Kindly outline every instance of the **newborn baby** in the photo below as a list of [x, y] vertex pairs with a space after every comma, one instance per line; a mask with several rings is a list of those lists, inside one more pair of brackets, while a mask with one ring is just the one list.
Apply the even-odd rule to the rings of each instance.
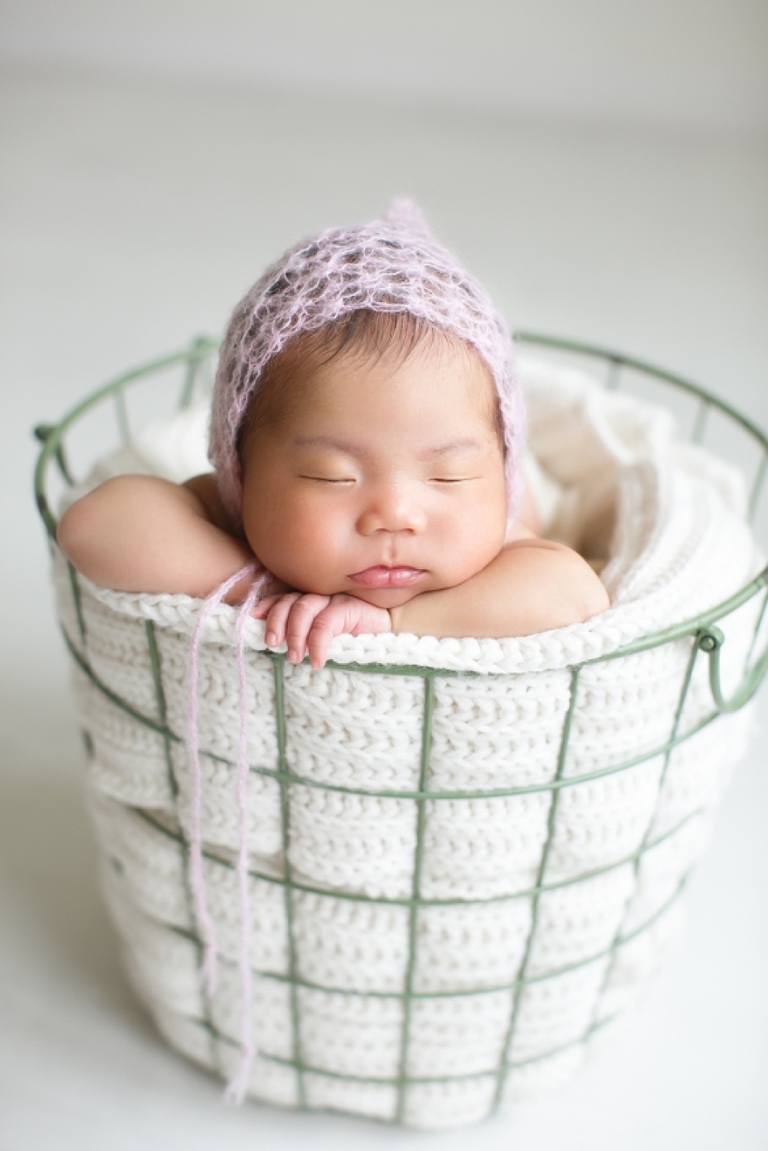
[[[539, 537], [533, 503], [520, 493], [524, 417], [508, 331], [484, 290], [430, 235], [415, 207], [397, 201], [383, 219], [362, 227], [331, 231], [295, 247], [264, 275], [236, 309], [224, 341], [213, 401], [210, 452], [215, 471], [179, 486], [152, 476], [122, 476], [109, 481], [68, 508], [60, 523], [57, 540], [72, 563], [94, 583], [119, 590], [207, 597], [255, 558], [264, 575], [263, 594], [252, 613], [265, 621], [265, 641], [270, 648], [286, 642], [289, 660], [323, 667], [333, 637], [395, 631], [419, 635], [495, 637], [524, 635], [586, 620], [609, 606], [606, 590], [588, 564], [574, 550]], [[243, 601], [253, 578], [252, 570], [225, 595], [230, 604]]]

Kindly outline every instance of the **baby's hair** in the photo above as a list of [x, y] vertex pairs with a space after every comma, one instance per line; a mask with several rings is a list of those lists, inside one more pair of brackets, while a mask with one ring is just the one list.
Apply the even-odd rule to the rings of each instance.
[[[267, 364], [241, 425], [237, 443], [238, 454], [257, 432], [274, 427], [295, 409], [316, 371], [343, 355], [353, 354], [363, 362], [386, 360], [396, 369], [418, 350], [427, 350], [438, 345], [459, 356], [480, 357], [469, 344], [453, 333], [408, 312], [381, 312], [362, 308], [350, 312], [316, 330], [302, 333], [293, 339]], [[503, 428], [498, 397], [491, 375], [488, 371], [489, 415], [503, 444]]]

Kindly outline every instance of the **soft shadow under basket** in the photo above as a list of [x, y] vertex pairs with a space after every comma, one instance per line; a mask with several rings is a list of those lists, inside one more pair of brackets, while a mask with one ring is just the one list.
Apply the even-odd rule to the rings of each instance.
[[[35, 495], [51, 541], [59, 612], [89, 759], [89, 795], [102, 856], [103, 885], [132, 983], [171, 1044], [229, 1080], [241, 1069], [241, 1092], [288, 1107], [333, 1109], [431, 1128], [471, 1122], [565, 1080], [647, 981], [677, 933], [681, 891], [702, 848], [725, 777], [744, 744], [748, 703], [764, 675], [765, 572], [753, 573], [732, 594], [668, 625], [586, 641], [577, 629], [521, 641], [396, 641], [382, 647], [345, 637], [326, 669], [314, 672], [264, 648], [255, 622], [247, 636], [247, 789], [244, 830], [236, 801], [240, 704], [234, 610], [223, 605], [212, 614], [200, 647], [197, 720], [202, 778], [195, 784], [188, 754], [188, 649], [200, 603], [184, 597], [132, 596], [95, 589], [66, 563], [55, 543], [57, 491], [76, 484], [91, 465], [162, 408], [187, 407], [209, 384], [215, 345], [200, 339], [183, 352], [120, 377], [89, 397], [55, 426], [41, 428]], [[768, 439], [734, 409], [685, 380], [621, 355], [544, 337], [521, 336], [556, 364], [575, 359], [602, 374], [605, 388], [663, 400], [700, 440], [751, 467], [750, 516], [756, 516], [768, 460]], [[730, 619], [749, 620], [732, 683], [722, 682]], [[205, 942], [216, 941], [216, 987], [200, 978]], [[206, 927], [195, 892], [195, 865], [205, 894]], [[248, 871], [237, 872], [243, 834]]]

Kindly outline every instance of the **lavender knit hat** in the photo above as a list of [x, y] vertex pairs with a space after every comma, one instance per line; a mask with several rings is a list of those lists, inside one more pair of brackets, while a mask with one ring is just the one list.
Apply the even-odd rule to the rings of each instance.
[[478, 352], [491, 372], [497, 388], [505, 443], [508, 516], [514, 516], [521, 485], [521, 459], [525, 437], [525, 414], [520, 386], [515, 375], [509, 329], [484, 288], [434, 239], [417, 207], [408, 200], [395, 200], [381, 219], [358, 227], [329, 230], [290, 249], [276, 264], [269, 268], [235, 309], [223, 342], [212, 403], [209, 457], [215, 468], [220, 495], [234, 526], [241, 531], [241, 469], [237, 449], [238, 434], [249, 403], [259, 386], [265, 366], [295, 336], [318, 329], [360, 308], [389, 313], [407, 312], [466, 341]]

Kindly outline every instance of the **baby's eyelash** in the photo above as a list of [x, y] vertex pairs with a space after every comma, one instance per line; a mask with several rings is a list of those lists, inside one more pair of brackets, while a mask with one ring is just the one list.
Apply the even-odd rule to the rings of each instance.
[[329, 484], [349, 484], [354, 483], [354, 479], [352, 477], [340, 478], [334, 478], [319, 476], [308, 474], [300, 474], [300, 478], [307, 479], [315, 482]]

